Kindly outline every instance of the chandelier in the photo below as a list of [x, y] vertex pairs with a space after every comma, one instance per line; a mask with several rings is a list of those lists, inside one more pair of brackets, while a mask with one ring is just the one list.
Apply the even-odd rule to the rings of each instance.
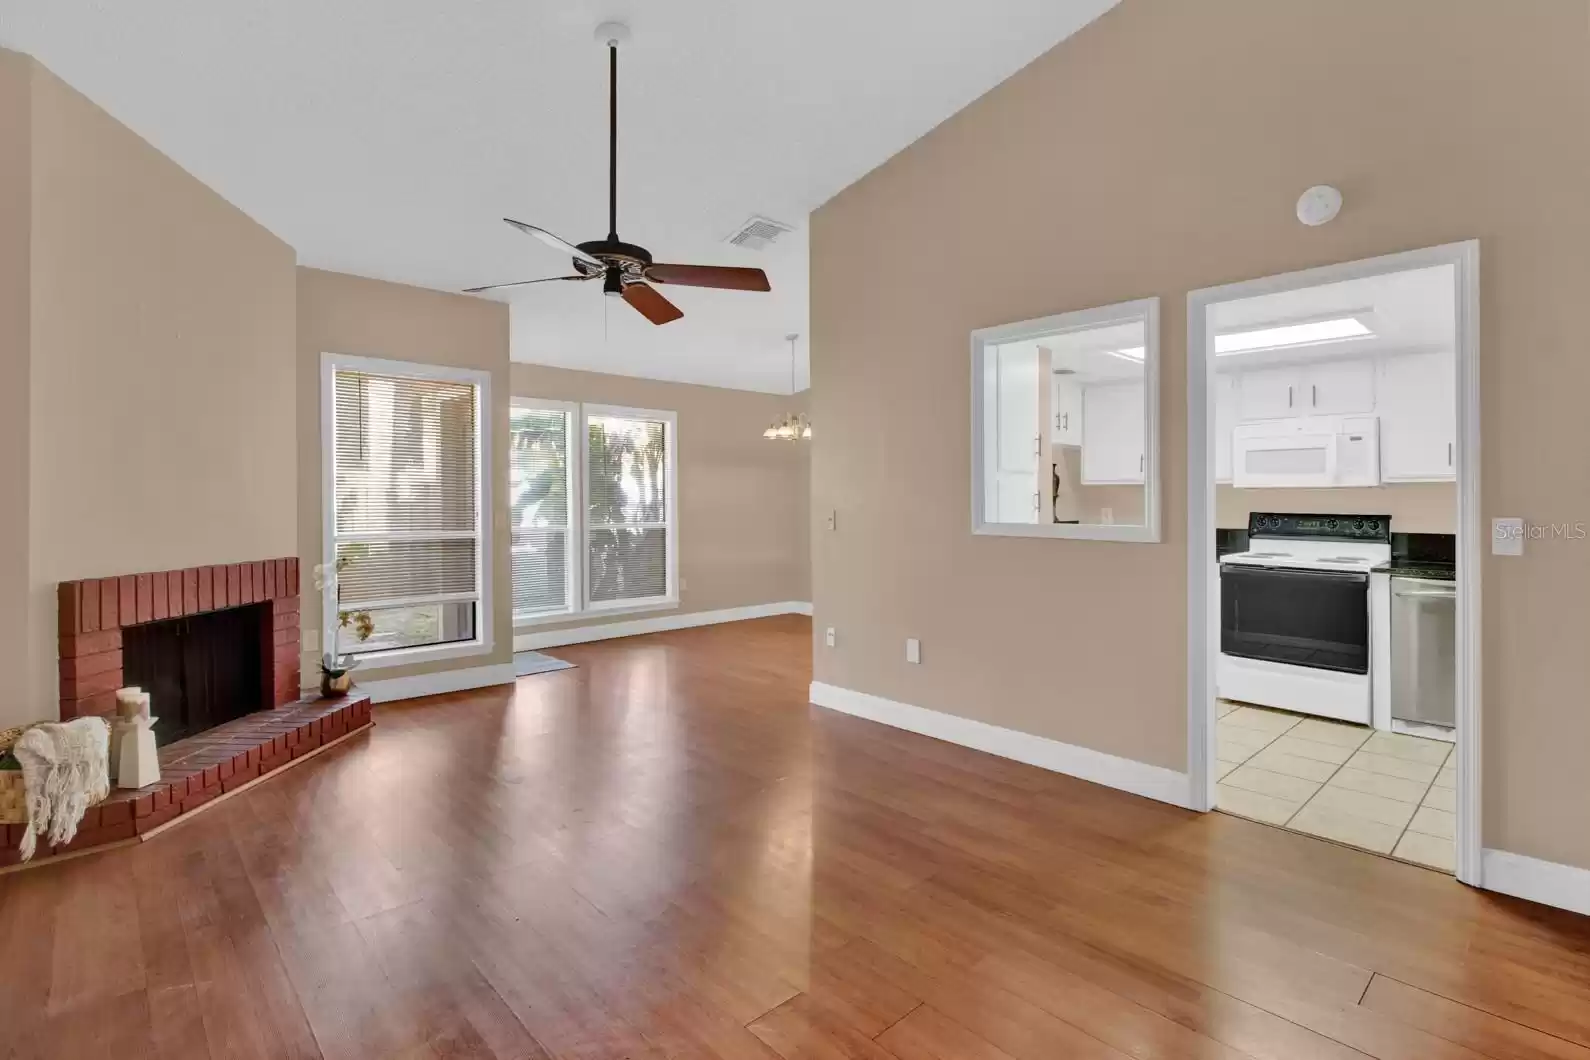
[[[763, 437], [770, 440], [793, 441], [809, 440], [812, 436], [811, 424], [805, 413], [786, 413], [781, 419], [777, 420], [763, 432]], [[795, 393], [796, 381], [796, 363], [795, 344], [799, 337], [799, 333], [792, 333], [785, 336], [790, 345], [791, 381], [791, 394]]]

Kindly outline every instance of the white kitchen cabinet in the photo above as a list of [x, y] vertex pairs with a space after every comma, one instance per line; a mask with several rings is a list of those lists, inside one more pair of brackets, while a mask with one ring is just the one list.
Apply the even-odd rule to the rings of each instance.
[[1304, 367], [1298, 393], [1298, 402], [1302, 415], [1338, 415], [1371, 413], [1375, 410], [1375, 363], [1368, 359], [1319, 361]]
[[1051, 439], [1053, 444], [1077, 446], [1082, 444], [1083, 435], [1082, 424], [1082, 387], [1070, 376], [1054, 375], [1051, 390]]
[[1383, 359], [1379, 365], [1376, 409], [1380, 422], [1381, 477], [1383, 481], [1438, 481], [1455, 479], [1456, 409], [1455, 360], [1451, 352], [1395, 355]]
[[1083, 485], [1144, 483], [1145, 479], [1145, 385], [1139, 381], [1091, 385], [1083, 389], [1081, 481]]
[[1216, 482], [1221, 483], [1231, 483], [1233, 476], [1232, 449], [1233, 430], [1238, 418], [1238, 377], [1231, 374], [1218, 374], [1215, 380], [1215, 440]]
[[993, 373], [994, 391], [992, 395], [995, 451], [991, 475], [993, 488], [990, 492], [991, 521], [1003, 523], [1037, 523], [1040, 512], [1039, 469], [1042, 432], [1040, 389], [1042, 385], [1040, 359], [1037, 350], [1029, 345], [1025, 347], [1003, 347], [997, 350], [997, 365]]
[[1247, 370], [1238, 374], [1240, 418], [1242, 422], [1313, 415], [1365, 414], [1375, 411], [1375, 365], [1369, 358]]
[[1275, 368], [1255, 369], [1241, 372], [1237, 379], [1240, 415], [1241, 422], [1291, 417], [1305, 414], [1298, 408], [1298, 394], [1302, 381], [1300, 368], [1295, 365]]

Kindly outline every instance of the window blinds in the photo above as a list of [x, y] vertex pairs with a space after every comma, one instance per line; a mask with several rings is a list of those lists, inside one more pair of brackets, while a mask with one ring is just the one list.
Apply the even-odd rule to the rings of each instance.
[[513, 611], [516, 616], [569, 609], [569, 526], [571, 513], [568, 494], [570, 415], [564, 410], [515, 407], [510, 416], [510, 492], [512, 543]]
[[419, 601], [478, 596], [478, 435], [476, 386], [454, 381], [336, 370], [334, 380], [334, 526], [342, 608], [380, 602]]
[[592, 603], [641, 600], [668, 596], [668, 537], [674, 532], [668, 521], [668, 424], [650, 419], [592, 416], [587, 419], [586, 526], [588, 600]]

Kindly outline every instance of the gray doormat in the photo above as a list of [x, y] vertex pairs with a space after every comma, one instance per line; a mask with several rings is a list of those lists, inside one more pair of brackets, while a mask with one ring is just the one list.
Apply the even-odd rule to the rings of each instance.
[[533, 651], [515, 652], [513, 657], [516, 676], [525, 676], [571, 668], [576, 665], [542, 653]]

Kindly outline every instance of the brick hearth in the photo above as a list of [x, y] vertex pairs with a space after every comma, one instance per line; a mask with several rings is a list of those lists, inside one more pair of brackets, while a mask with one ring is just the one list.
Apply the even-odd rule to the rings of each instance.
[[[48, 847], [42, 840], [31, 865], [96, 847], [144, 837], [175, 818], [193, 811], [221, 795], [246, 786], [292, 762], [371, 723], [370, 696], [358, 692], [336, 699], [307, 699], [276, 709], [258, 711], [160, 748], [161, 781], [141, 789], [113, 789], [108, 798], [88, 809], [73, 842], [59, 847]], [[24, 825], [0, 825], [4, 846], [0, 850], [0, 868], [16, 864]]]
[[125, 627], [255, 604], [269, 605], [269, 621], [262, 632], [262, 653], [269, 687], [262, 690], [264, 702], [279, 706], [296, 701], [300, 693], [299, 563], [296, 557], [68, 582], [59, 584], [60, 719], [65, 720], [86, 715], [110, 715], [115, 709], [114, 691], [123, 686], [122, 631]]

